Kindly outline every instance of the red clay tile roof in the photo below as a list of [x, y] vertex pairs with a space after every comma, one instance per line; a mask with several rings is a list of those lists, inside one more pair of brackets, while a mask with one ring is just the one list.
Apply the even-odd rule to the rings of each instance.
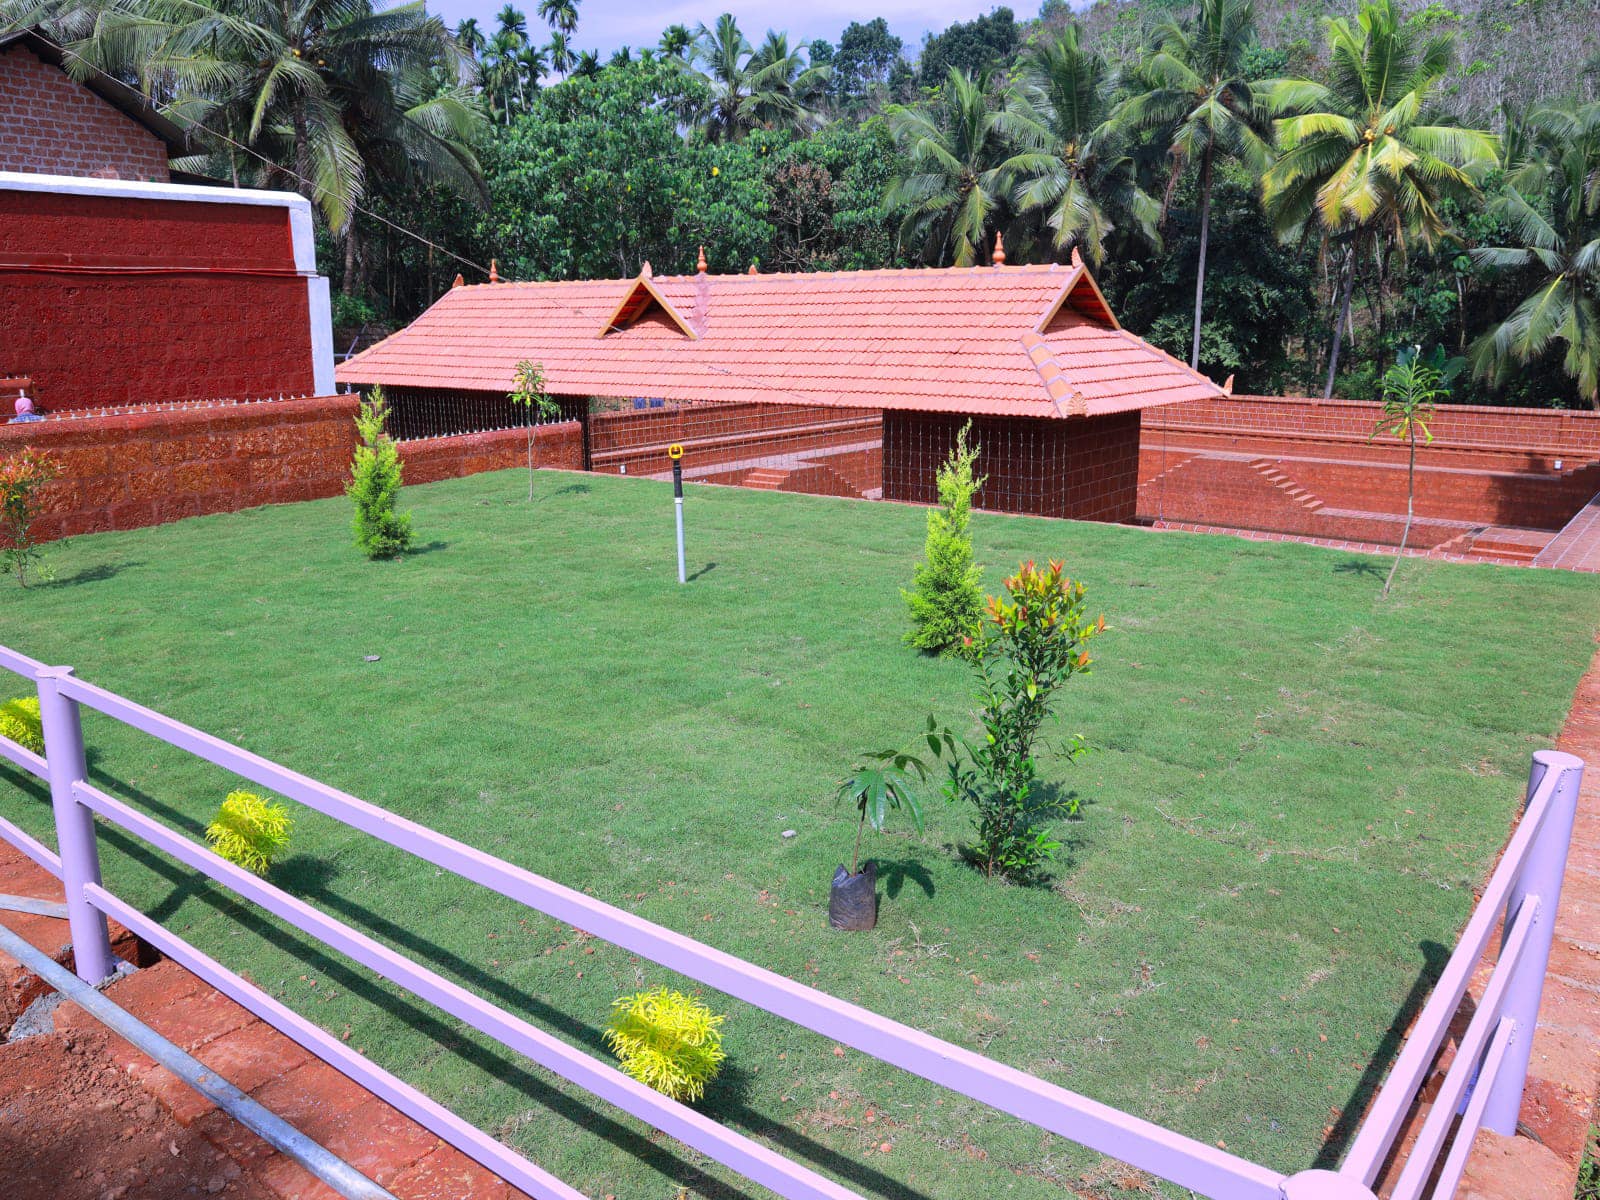
[[1079, 266], [1043, 265], [801, 274], [715, 275], [453, 287], [411, 325], [346, 362], [336, 373], [340, 383], [508, 392], [518, 360], [539, 361], [552, 394], [681, 400], [775, 400], [811, 404], [1010, 416], [1094, 416], [1224, 395], [1222, 388], [1119, 327], [1087, 272]]

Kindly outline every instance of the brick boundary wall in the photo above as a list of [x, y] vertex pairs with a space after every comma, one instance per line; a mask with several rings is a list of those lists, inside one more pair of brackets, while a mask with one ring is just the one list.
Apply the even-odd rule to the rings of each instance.
[[[47, 489], [44, 514], [33, 529], [40, 540], [161, 524], [192, 516], [340, 495], [347, 481], [356, 440], [354, 421], [359, 399], [352, 394], [266, 402], [177, 407], [88, 418], [82, 416], [0, 427], [0, 459], [29, 445], [50, 452], [61, 464], [61, 477]], [[408, 483], [421, 483], [525, 464], [527, 443], [524, 429], [402, 443]], [[547, 466], [581, 468], [581, 429], [576, 421], [541, 428], [538, 462]]]
[[[404, 483], [419, 484], [491, 471], [527, 467], [528, 432], [525, 427], [497, 431], [412, 440], [398, 443], [404, 465]], [[578, 471], [583, 469], [582, 429], [578, 420], [538, 426], [534, 451], [535, 466]]]
[[[1340, 436], [1366, 442], [1383, 407], [1378, 402], [1241, 395], [1213, 401], [1194, 401], [1147, 411], [1144, 416], [1145, 431], [1200, 430], [1241, 434], [1280, 434], [1317, 437]], [[1503, 450], [1526, 451], [1532, 449], [1600, 457], [1600, 412], [1585, 410], [1530, 409], [1446, 404], [1439, 407], [1431, 425], [1436, 444], [1472, 445]]]
[[[1140, 461], [1139, 518], [1347, 540], [1396, 542], [1406, 507], [1407, 445], [1393, 438], [1371, 438], [1382, 407], [1374, 402], [1282, 397], [1242, 396], [1151, 410], [1145, 414]], [[1432, 420], [1433, 441], [1418, 448], [1416, 497], [1422, 545], [1439, 545], [1492, 528], [1555, 533], [1600, 491], [1600, 412], [1444, 405]], [[1528, 556], [1539, 548], [1529, 539]]]
[[167, 183], [169, 179], [168, 150], [160, 139], [98, 95], [20, 45], [0, 50], [0, 170]]

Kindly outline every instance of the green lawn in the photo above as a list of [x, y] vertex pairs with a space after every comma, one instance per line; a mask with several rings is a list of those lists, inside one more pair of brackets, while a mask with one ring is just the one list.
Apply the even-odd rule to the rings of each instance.
[[[991, 586], [1023, 557], [1064, 557], [1115, 631], [1097, 643], [1095, 673], [1068, 688], [1061, 734], [1082, 730], [1096, 750], [1079, 765], [1043, 769], [1084, 801], [1052, 887], [1025, 889], [983, 880], [958, 860], [966, 815], [936, 802], [924, 837], [903, 831], [869, 843], [890, 875], [877, 932], [839, 935], [826, 929], [827, 883], [853, 832], [831, 789], [856, 752], [910, 739], [928, 712], [967, 725], [966, 669], [902, 648], [901, 586], [922, 546], [923, 512], [909, 507], [694, 487], [687, 500], [691, 587], [674, 582], [670, 490], [653, 482], [542, 472], [530, 507], [524, 475], [509, 472], [407, 489], [426, 552], [394, 564], [367, 564], [349, 545], [347, 504], [333, 499], [79, 539], [52, 552], [58, 582], [26, 591], [0, 587], [0, 641], [537, 871], [741, 956], [1102, 1100], [1287, 1171], [1312, 1165], [1364, 1090], [1427, 970], [1437, 970], [1508, 827], [1533, 749], [1550, 744], [1593, 647], [1600, 580], [1570, 574], [1407, 561], [1390, 602], [1376, 600], [1386, 560], [1297, 546], [980, 514], [973, 526]], [[592, 1196], [749, 1195], [717, 1167], [383, 986], [113, 831], [102, 839], [110, 887]], [[731, 1064], [704, 1104], [722, 1119], [873, 1195], [913, 1198], [1119, 1194], [1129, 1180], [1091, 1154], [718, 995]], [[610, 1000], [667, 973], [306, 812], [278, 882], [597, 1054]], [[236, 780], [91, 715], [92, 772], [113, 790], [194, 836]], [[39, 832], [49, 827], [39, 787], [0, 767], [0, 812]]]

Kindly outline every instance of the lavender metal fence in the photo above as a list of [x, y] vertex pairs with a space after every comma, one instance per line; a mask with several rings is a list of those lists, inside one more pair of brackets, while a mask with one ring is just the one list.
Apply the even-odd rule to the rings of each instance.
[[94, 818], [111, 822], [445, 1012], [749, 1179], [790, 1200], [846, 1200], [856, 1193], [642, 1084], [189, 840], [87, 781], [80, 705], [212, 763], [484, 887], [797, 1024], [1030, 1123], [1215, 1200], [1368, 1200], [1498, 924], [1505, 925], [1496, 965], [1414, 1146], [1395, 1168], [1394, 1200], [1453, 1196], [1478, 1128], [1515, 1132], [1584, 763], [1568, 753], [1536, 752], [1522, 820], [1412, 1033], [1337, 1171], [1309, 1170], [1288, 1177], [797, 983], [465, 845], [75, 677], [0, 646], [0, 667], [34, 682], [40, 702], [47, 756], [0, 738], [0, 756], [49, 783], [57, 840], [56, 852], [2, 818], [0, 835], [63, 882], [78, 975], [97, 983], [113, 971], [106, 922], [110, 916], [441, 1138], [535, 1197], [579, 1200], [579, 1193], [289, 1009], [109, 892], [100, 877]]

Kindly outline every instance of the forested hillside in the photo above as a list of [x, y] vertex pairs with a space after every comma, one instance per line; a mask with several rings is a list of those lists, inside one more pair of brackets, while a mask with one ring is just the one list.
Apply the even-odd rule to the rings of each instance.
[[[1600, 4], [1593, 0], [1459, 0], [1455, 4], [1411, 2], [1401, 9], [1431, 28], [1451, 31], [1457, 38], [1457, 60], [1438, 96], [1440, 104], [1456, 114], [1492, 120], [1503, 103], [1517, 108], [1577, 94], [1592, 100], [1600, 94]], [[1315, 71], [1324, 52], [1321, 24], [1329, 17], [1350, 16], [1350, 7], [1321, 0], [1261, 0], [1255, 5], [1261, 45], [1282, 53], [1289, 68], [1297, 72]], [[1094, 39], [1135, 51], [1140, 43], [1140, 27], [1153, 6], [1134, 0], [1102, 0], [1076, 15]], [[1064, 4], [1047, 7], [1042, 24], [1059, 29], [1073, 18]]]
[[802, 44], [780, 31], [744, 30], [734, 12], [664, 28], [656, 44], [601, 56], [585, 49], [579, 0], [540, 0], [533, 20], [515, 7], [450, 28], [418, 4], [374, 9], [373, 0], [313, 0], [285, 9], [248, 0], [0, 0], [0, 23], [39, 26], [71, 48], [73, 69], [134, 79], [193, 132], [204, 152], [184, 166], [225, 181], [297, 188], [316, 202], [342, 339], [369, 338], [424, 309], [455, 278], [631, 277], [648, 260], [658, 273], [692, 271], [702, 245], [712, 271], [810, 271], [922, 265], [986, 266], [1002, 233], [1010, 263], [1084, 258], [1127, 327], [1240, 391], [1374, 396], [1402, 353], [1440, 358], [1456, 401], [1578, 407], [1600, 403], [1600, 10], [1598, 0], [1462, 0], [1459, 9], [1389, 0], [1105, 0], [1078, 14], [1056, 0], [1034, 15], [999, 7], [908, 46], [869, 10], [832, 37]]

